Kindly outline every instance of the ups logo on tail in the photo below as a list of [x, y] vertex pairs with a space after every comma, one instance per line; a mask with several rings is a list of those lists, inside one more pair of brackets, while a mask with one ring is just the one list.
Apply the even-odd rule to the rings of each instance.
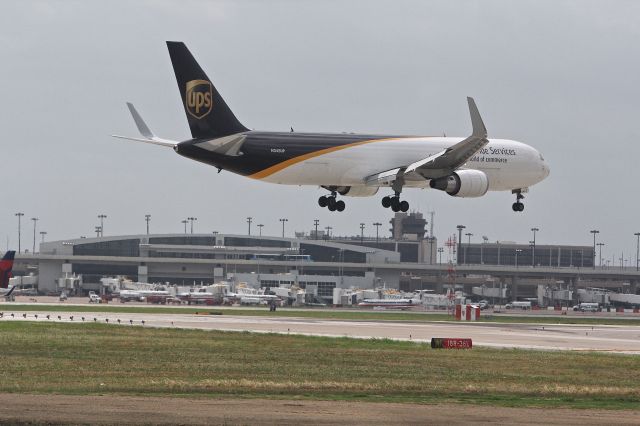
[[211, 112], [212, 106], [212, 86], [210, 82], [206, 80], [192, 80], [186, 83], [186, 96], [185, 103], [188, 113], [197, 119], [201, 119]]

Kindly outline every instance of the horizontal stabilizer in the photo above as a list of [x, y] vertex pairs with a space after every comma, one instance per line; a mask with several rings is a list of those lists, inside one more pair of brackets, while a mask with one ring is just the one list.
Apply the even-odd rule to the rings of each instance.
[[161, 139], [159, 138], [147, 139], [130, 137], [118, 135], [110, 135], [115, 138], [133, 141], [147, 143], [152, 144], [174, 148], [177, 144], [177, 142]]

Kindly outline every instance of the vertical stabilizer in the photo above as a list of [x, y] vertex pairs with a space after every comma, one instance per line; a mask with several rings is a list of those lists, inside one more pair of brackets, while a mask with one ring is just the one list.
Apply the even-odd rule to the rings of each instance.
[[6, 289], [8, 287], [14, 261], [15, 251], [8, 251], [0, 261], [0, 288]]
[[249, 130], [239, 122], [207, 76], [198, 64], [184, 43], [168, 41], [167, 45], [180, 92], [182, 101], [193, 138], [200, 139], [207, 139], [223, 137]]

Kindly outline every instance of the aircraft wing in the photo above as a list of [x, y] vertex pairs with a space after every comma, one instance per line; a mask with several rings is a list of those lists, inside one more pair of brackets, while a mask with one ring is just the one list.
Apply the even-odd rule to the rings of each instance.
[[467, 99], [471, 118], [473, 131], [469, 137], [439, 153], [425, 159], [409, 165], [404, 173], [416, 173], [427, 179], [431, 179], [446, 176], [460, 167], [488, 143], [486, 127], [483, 122], [473, 98], [469, 97]]
[[366, 185], [378, 186], [383, 185], [388, 185], [398, 178], [402, 178], [406, 181], [410, 181], [440, 178], [449, 175], [468, 161], [474, 155], [488, 143], [487, 131], [472, 97], [467, 98], [471, 118], [473, 131], [469, 137], [442, 151], [403, 167], [389, 170], [370, 176], [366, 178]]

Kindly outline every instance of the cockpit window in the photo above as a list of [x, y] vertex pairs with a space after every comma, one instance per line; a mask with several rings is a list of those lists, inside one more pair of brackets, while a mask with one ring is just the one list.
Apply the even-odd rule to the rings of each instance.
[[544, 161], [544, 159], [542, 155], [543, 154], [539, 154], [540, 160], [543, 161]]

